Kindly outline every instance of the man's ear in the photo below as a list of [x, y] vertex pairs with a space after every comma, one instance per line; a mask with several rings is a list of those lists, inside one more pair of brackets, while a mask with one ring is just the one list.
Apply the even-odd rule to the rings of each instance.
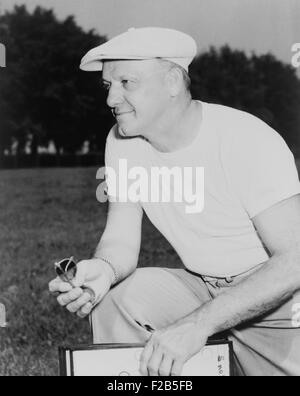
[[166, 80], [169, 88], [169, 91], [172, 97], [174, 97], [178, 96], [182, 89], [183, 80], [183, 76], [181, 71], [178, 67], [173, 67], [173, 68], [169, 70], [166, 76]]

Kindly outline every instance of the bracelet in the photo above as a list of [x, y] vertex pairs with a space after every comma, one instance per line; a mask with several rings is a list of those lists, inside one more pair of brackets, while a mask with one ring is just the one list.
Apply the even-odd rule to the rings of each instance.
[[117, 284], [119, 280], [119, 277], [116, 269], [110, 261], [102, 257], [99, 257], [99, 259], [100, 259], [106, 263], [110, 266], [113, 272], [114, 276], [114, 280], [115, 282], [113, 283]]

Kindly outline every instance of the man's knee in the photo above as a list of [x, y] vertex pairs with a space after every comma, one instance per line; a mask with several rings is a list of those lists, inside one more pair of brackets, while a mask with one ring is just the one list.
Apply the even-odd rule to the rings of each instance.
[[149, 277], [152, 269], [139, 269], [133, 274], [110, 291], [93, 311], [90, 318], [94, 339], [95, 343], [132, 342], [143, 342], [148, 339], [151, 332], [154, 328], [149, 319], [151, 315], [147, 315], [148, 308], [141, 301], [140, 294], [142, 294], [143, 288], [147, 282], [145, 278]]
[[142, 305], [145, 301], [145, 297], [147, 294], [147, 285], [149, 289], [149, 280], [157, 270], [156, 268], [142, 268], [136, 270], [132, 275], [110, 290], [93, 312], [94, 315], [104, 315], [110, 317], [114, 317], [113, 313], [117, 310], [119, 312], [132, 317], [135, 316], [141, 316], [138, 314], [144, 312], [145, 307]]

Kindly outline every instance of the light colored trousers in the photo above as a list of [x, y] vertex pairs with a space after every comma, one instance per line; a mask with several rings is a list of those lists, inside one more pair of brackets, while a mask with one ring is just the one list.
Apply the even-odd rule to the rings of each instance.
[[[200, 307], [203, 303], [208, 301], [220, 294], [227, 288], [235, 285], [246, 277], [240, 276], [230, 279], [202, 278], [183, 269], [149, 268], [144, 268], [137, 270], [129, 277], [110, 291], [104, 299], [94, 310], [91, 316], [92, 329], [95, 344], [104, 343], [145, 343], [151, 335], [151, 331], [166, 327]], [[300, 293], [292, 299], [277, 310], [257, 320], [230, 331], [229, 338], [233, 343], [234, 349], [235, 375], [242, 376], [300, 376], [300, 328], [293, 327], [292, 320], [296, 303], [300, 307]]]

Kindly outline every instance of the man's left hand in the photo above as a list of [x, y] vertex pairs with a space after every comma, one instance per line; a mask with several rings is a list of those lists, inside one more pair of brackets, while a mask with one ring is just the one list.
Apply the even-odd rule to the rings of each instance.
[[197, 353], [201, 351], [206, 344], [208, 339], [208, 335], [204, 335], [204, 332], [200, 330], [194, 320], [186, 318], [165, 329], [156, 331], [152, 336], [146, 346], [141, 356], [140, 372], [144, 376], [180, 376], [182, 372], [184, 364]]

